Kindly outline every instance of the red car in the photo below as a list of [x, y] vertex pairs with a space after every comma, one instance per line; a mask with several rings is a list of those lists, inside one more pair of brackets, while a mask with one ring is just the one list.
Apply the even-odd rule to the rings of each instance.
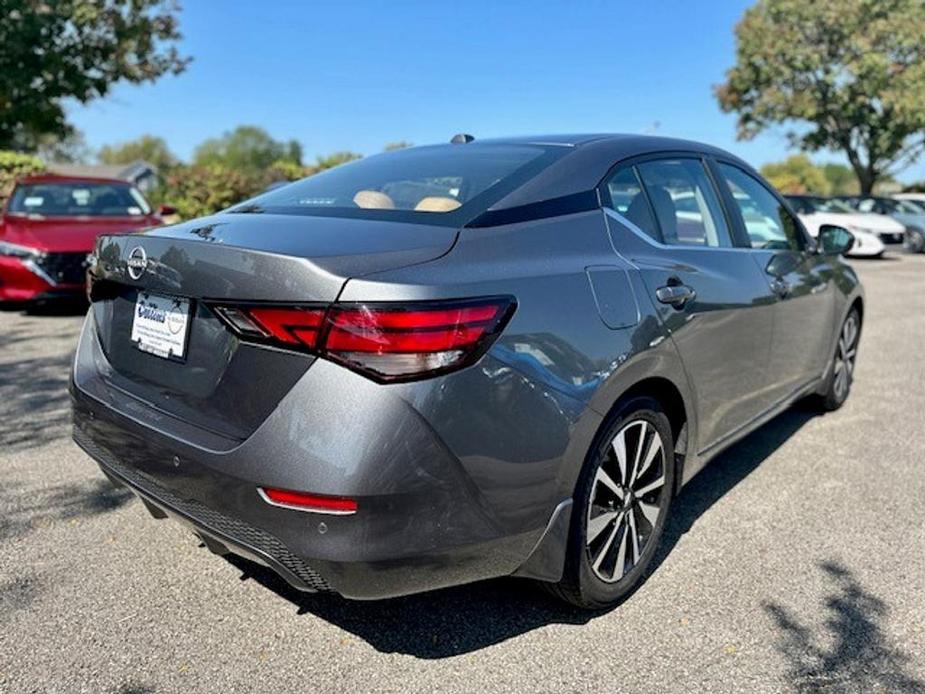
[[165, 206], [156, 214], [141, 193], [127, 181], [115, 179], [35, 175], [18, 181], [0, 216], [0, 302], [23, 302], [84, 293], [86, 259], [99, 235], [141, 229], [162, 224], [161, 215], [173, 212]]

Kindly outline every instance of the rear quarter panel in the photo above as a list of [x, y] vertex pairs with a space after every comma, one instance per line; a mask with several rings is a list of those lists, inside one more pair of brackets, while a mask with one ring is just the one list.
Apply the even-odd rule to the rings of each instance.
[[[684, 395], [689, 390], [677, 354], [632, 266], [615, 254], [609, 241], [602, 212], [595, 211], [533, 222], [481, 229], [464, 229], [452, 252], [438, 260], [413, 267], [349, 280], [340, 296], [340, 301], [430, 300], [493, 295], [513, 295], [519, 305], [511, 321], [485, 358], [465, 372], [444, 378], [437, 388], [424, 383], [403, 385], [402, 395], [426, 418], [479, 487], [488, 507], [515, 525], [544, 525], [558, 502], [572, 495], [578, 474], [604, 418], [622, 393], [654, 372], [672, 381]], [[587, 271], [624, 273], [632, 290], [624, 297], [595, 297]], [[594, 285], [598, 293], [627, 283], [604, 281]], [[636, 303], [630, 310], [613, 306], [613, 302]]]

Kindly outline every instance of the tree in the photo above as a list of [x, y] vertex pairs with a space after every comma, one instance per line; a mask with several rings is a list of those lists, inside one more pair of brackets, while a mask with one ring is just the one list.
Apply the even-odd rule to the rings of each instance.
[[842, 164], [832, 163], [827, 163], [822, 166], [822, 171], [828, 182], [830, 194], [835, 195], [856, 195], [859, 191], [857, 180], [851, 168]]
[[268, 184], [283, 181], [294, 181], [303, 178], [316, 172], [313, 167], [307, 167], [289, 160], [278, 160], [272, 164], [268, 170]]
[[45, 165], [41, 160], [34, 156], [8, 151], [0, 151], [0, 208], [11, 192], [17, 179], [23, 176], [44, 171]]
[[130, 164], [136, 161], [141, 160], [155, 166], [162, 174], [180, 163], [177, 158], [170, 150], [164, 138], [146, 134], [134, 140], [112, 145], [106, 145], [101, 148], [97, 155], [100, 162], [107, 164]]
[[40, 136], [35, 140], [35, 155], [46, 162], [81, 164], [88, 162], [92, 157], [92, 150], [87, 144], [82, 133], [73, 128], [67, 135], [59, 136], [48, 133]]
[[410, 142], [402, 140], [400, 141], [391, 142], [385, 145], [384, 151], [389, 152], [411, 147], [414, 145]]
[[213, 214], [252, 196], [261, 190], [263, 183], [256, 181], [236, 170], [219, 165], [197, 166], [187, 166], [181, 165], [174, 168], [167, 176], [164, 185], [158, 189], [157, 202], [164, 202], [174, 207], [183, 220]]
[[181, 37], [178, 28], [178, 5], [170, 0], [63, 0], [41, 2], [37, 0], [2, 0], [0, 14], [0, 149], [35, 150], [43, 136], [65, 137], [73, 131], [66, 119], [63, 101], [69, 98], [84, 103], [107, 95], [114, 84], [123, 81], [135, 84], [154, 81], [166, 73], [180, 74], [190, 60], [179, 55], [175, 44]]
[[820, 195], [825, 195], [829, 193], [829, 183], [821, 169], [813, 164], [806, 154], [797, 154], [789, 157], [782, 162], [765, 164], [760, 171], [781, 193], [798, 194], [813, 193]]
[[787, 124], [791, 141], [805, 151], [828, 149], [844, 151], [855, 173], [861, 192], [867, 194], [885, 173], [904, 169], [925, 151], [925, 4], [920, 0], [828, 0], [819, 3], [802, 0], [759, 0], [736, 25], [737, 62], [727, 73], [725, 82], [714, 89], [722, 110], [738, 114], [738, 136], [746, 140], [773, 126]]
[[318, 171], [323, 171], [340, 165], [352, 161], [362, 158], [361, 154], [348, 151], [339, 151], [323, 156], [319, 155], [316, 159], [316, 163], [313, 167]]
[[218, 165], [250, 175], [262, 174], [276, 162], [281, 160], [301, 164], [302, 150], [301, 146], [295, 139], [285, 142], [274, 140], [264, 129], [254, 126], [238, 126], [235, 130], [224, 133], [222, 137], [206, 140], [195, 150], [193, 164], [200, 167]]

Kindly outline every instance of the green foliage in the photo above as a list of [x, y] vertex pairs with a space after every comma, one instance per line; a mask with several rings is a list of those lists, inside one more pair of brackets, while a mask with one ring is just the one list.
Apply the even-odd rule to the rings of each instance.
[[302, 150], [300, 144], [294, 140], [286, 142], [274, 140], [264, 129], [254, 126], [238, 126], [235, 130], [225, 133], [222, 137], [206, 140], [195, 150], [193, 162], [195, 166], [221, 166], [252, 176], [263, 174], [275, 163], [282, 160], [301, 165]]
[[19, 177], [43, 171], [45, 167], [43, 162], [34, 156], [8, 151], [0, 151], [0, 205], [1, 207], [11, 192], [15, 182]]
[[802, 149], [814, 151], [826, 148], [845, 152], [858, 179], [861, 191], [867, 194], [886, 172], [902, 170], [925, 151], [925, 12], [922, 0], [828, 0], [819, 3], [802, 0], [757, 0], [736, 27], [737, 62], [727, 73], [726, 82], [715, 89], [722, 110], [738, 114], [738, 136], [745, 140], [775, 125], [789, 124], [791, 141]]
[[179, 74], [190, 60], [180, 56], [174, 44], [181, 38], [177, 19], [178, 5], [171, 0], [59, 0], [42, 2], [38, 0], [2, 0], [0, 14], [0, 148], [35, 150], [45, 135], [65, 137], [71, 132], [62, 102], [69, 98], [84, 103], [108, 94], [113, 84], [123, 80], [132, 83], [151, 82], [168, 73]]
[[361, 154], [348, 151], [339, 151], [325, 156], [317, 156], [314, 168], [317, 172], [333, 168], [342, 164], [362, 158]]
[[411, 147], [414, 145], [407, 141], [401, 140], [403, 141], [398, 141], [389, 143], [384, 146], [384, 151], [389, 152]]
[[273, 182], [282, 181], [293, 181], [298, 180], [314, 173], [313, 167], [306, 167], [298, 163], [288, 160], [278, 160], [269, 167], [267, 179], [268, 184]]
[[857, 180], [852, 170], [843, 164], [827, 163], [822, 166], [822, 171], [829, 184], [829, 191], [831, 195], [855, 195], [859, 193], [859, 188]]
[[35, 155], [44, 161], [50, 163], [87, 163], [92, 157], [92, 151], [86, 142], [81, 132], [77, 130], [71, 130], [67, 135], [61, 136], [47, 133], [38, 137], [36, 141]]
[[105, 164], [130, 164], [136, 161], [141, 160], [154, 165], [163, 175], [180, 162], [169, 149], [166, 142], [163, 138], [151, 135], [143, 135], [137, 139], [117, 144], [103, 146], [98, 153], [98, 159]]
[[157, 203], [165, 203], [175, 207], [180, 218], [189, 219], [215, 213], [252, 196], [261, 190], [263, 183], [236, 170], [213, 164], [202, 166], [177, 166], [167, 176], [164, 184], [158, 192]]
[[793, 194], [799, 194], [812, 193], [820, 195], [829, 195], [829, 182], [825, 176], [822, 169], [813, 164], [806, 154], [797, 154], [789, 157], [782, 162], [765, 164], [760, 170], [763, 176], [782, 193]]

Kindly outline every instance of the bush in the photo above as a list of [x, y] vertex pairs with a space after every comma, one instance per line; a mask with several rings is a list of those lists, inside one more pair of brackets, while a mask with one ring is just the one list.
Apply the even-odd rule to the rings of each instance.
[[218, 165], [206, 166], [178, 166], [171, 170], [156, 197], [164, 203], [174, 207], [182, 220], [213, 214], [232, 205], [236, 204], [260, 192], [263, 188], [263, 182], [234, 170]]
[[35, 156], [9, 151], [0, 151], [0, 206], [2, 206], [11, 192], [16, 179], [29, 174], [38, 173], [45, 169], [44, 163]]
[[267, 186], [271, 183], [282, 181], [297, 181], [316, 172], [313, 167], [307, 167], [289, 160], [278, 160], [269, 167], [266, 178]]

